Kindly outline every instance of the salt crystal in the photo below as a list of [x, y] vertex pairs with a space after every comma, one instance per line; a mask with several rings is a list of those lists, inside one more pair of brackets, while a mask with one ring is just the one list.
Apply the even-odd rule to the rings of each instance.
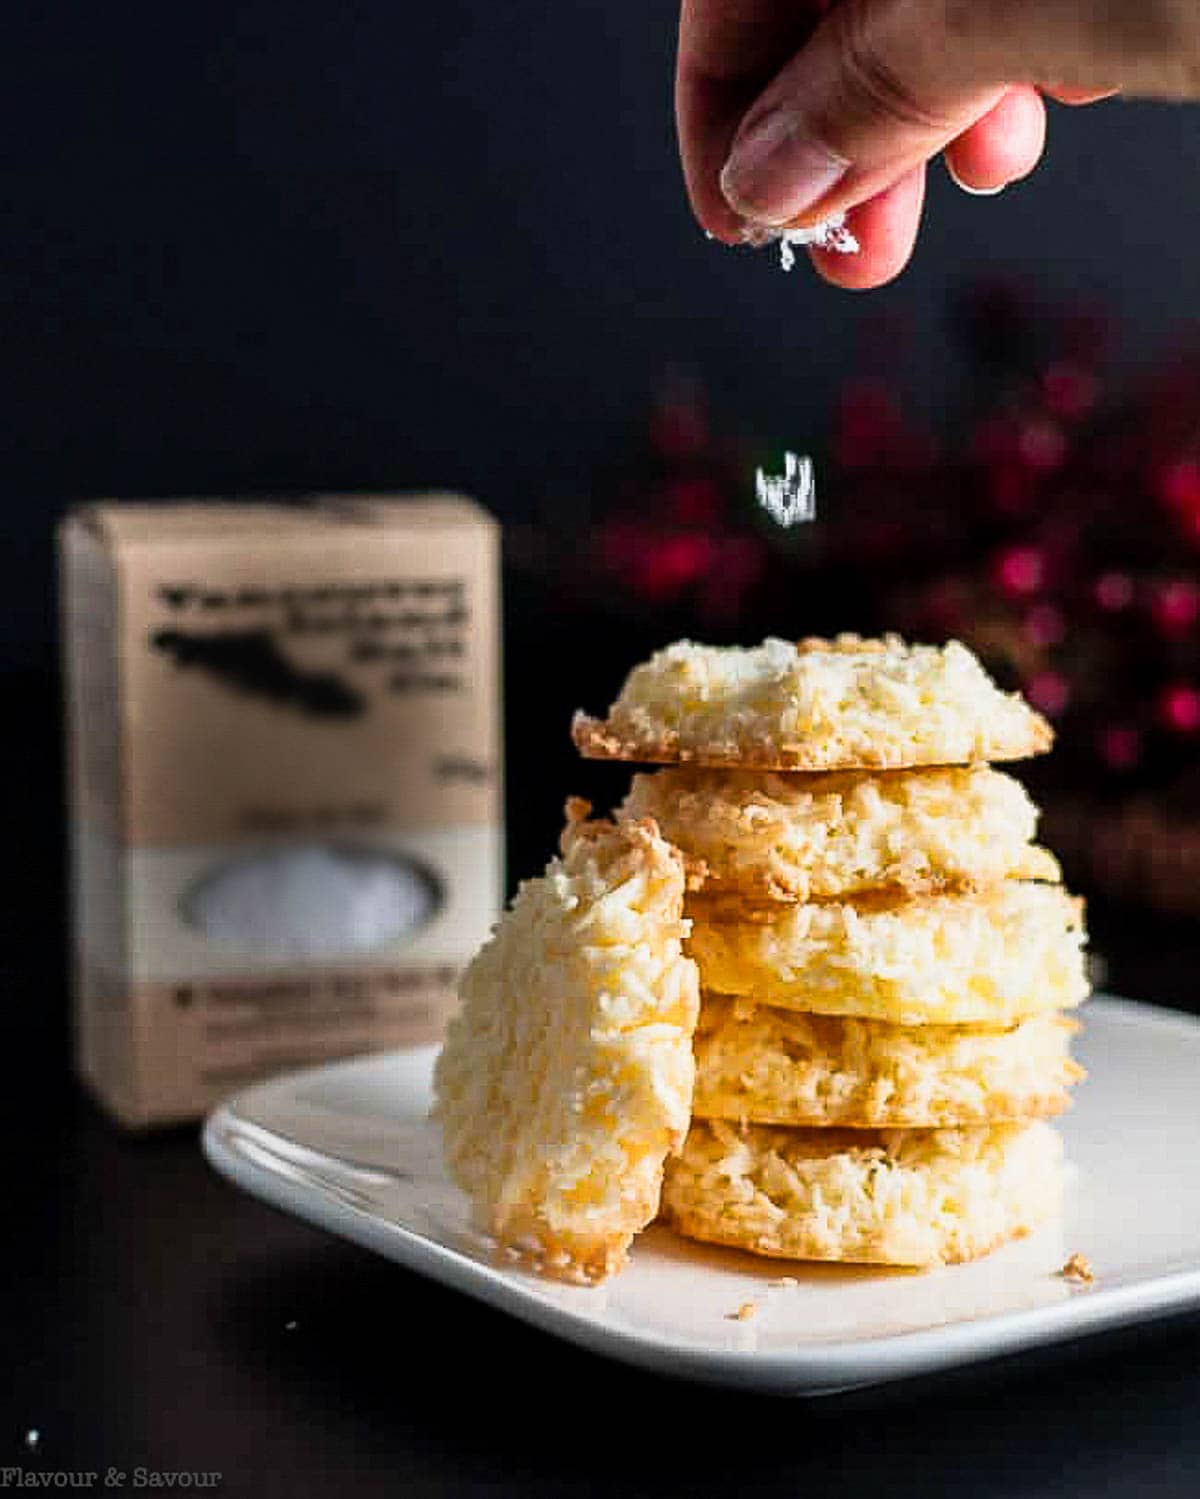
[[26, 1434], [25, 1440], [28, 1448], [34, 1449], [38, 1446], [40, 1439], [40, 1433], [38, 1429], [29, 1429]]
[[756, 495], [759, 505], [781, 526], [785, 528], [815, 519], [815, 471], [811, 458], [787, 452], [784, 459], [784, 473], [780, 475], [768, 475], [761, 468], [756, 471]]
[[349, 852], [316, 845], [300, 845], [237, 860], [206, 876], [184, 899], [184, 915], [205, 937], [281, 959], [307, 959], [368, 951], [398, 939], [422, 926], [432, 915], [438, 902], [432, 881], [424, 872], [400, 858], [359, 851]]
[[794, 247], [815, 245], [819, 248], [844, 254], [854, 254], [860, 250], [860, 244], [846, 225], [844, 214], [837, 214], [809, 228], [786, 228], [778, 229], [755, 225], [745, 227], [743, 237], [747, 244], [757, 247], [779, 242], [781, 267], [786, 273], [794, 267], [796, 259]]

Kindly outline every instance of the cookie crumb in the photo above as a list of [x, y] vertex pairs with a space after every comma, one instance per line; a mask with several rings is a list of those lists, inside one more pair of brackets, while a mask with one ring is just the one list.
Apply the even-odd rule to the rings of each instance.
[[794, 1277], [788, 1276], [784, 1276], [769, 1282], [769, 1288], [774, 1289], [782, 1289], [791, 1288], [797, 1286], [798, 1282]]
[[751, 1320], [757, 1315], [758, 1307], [754, 1301], [748, 1301], [741, 1304], [734, 1312], [727, 1314], [728, 1319], [743, 1322]]
[[1080, 1253], [1074, 1252], [1057, 1273], [1062, 1278], [1081, 1284], [1094, 1284], [1096, 1277], [1092, 1265], [1086, 1257]]

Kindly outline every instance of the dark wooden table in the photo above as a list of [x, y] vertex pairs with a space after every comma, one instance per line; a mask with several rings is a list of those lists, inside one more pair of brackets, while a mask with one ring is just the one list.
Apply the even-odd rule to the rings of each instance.
[[[220, 1474], [221, 1493], [247, 1496], [553, 1494], [928, 1496], [1188, 1496], [1200, 1493], [1200, 1317], [868, 1395], [809, 1402], [747, 1397], [671, 1382], [587, 1354], [260, 1205], [219, 1180], [201, 1159], [194, 1128], [138, 1139], [116, 1133], [67, 1074], [59, 843], [45, 832], [57, 782], [57, 759], [20, 753], [10, 744], [0, 771], [16, 791], [5, 827], [22, 864], [0, 908], [7, 1069], [2, 1098], [6, 1211], [0, 1236], [0, 1490], [45, 1473], [125, 1475], [109, 1492], [132, 1491], [137, 1478]], [[1200, 1011], [1200, 929], [1098, 904], [1091, 913], [1095, 948], [1108, 959], [1113, 990]], [[514, 871], [532, 867], [537, 839], [525, 819], [514, 833]]]

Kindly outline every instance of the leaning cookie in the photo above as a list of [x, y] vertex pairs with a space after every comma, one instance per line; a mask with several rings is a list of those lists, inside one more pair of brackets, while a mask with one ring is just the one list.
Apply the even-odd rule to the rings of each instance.
[[1058, 882], [1060, 870], [1052, 854], [1032, 843], [1039, 813], [1020, 782], [984, 765], [902, 772], [834, 773], [807, 776], [683, 767], [637, 774], [617, 815], [624, 818], [654, 817], [664, 836], [685, 855], [690, 888], [736, 897], [747, 903], [842, 898], [888, 888], [915, 894], [979, 889], [1010, 877]]
[[593, 1282], [620, 1268], [632, 1238], [657, 1213], [665, 1156], [680, 1145], [688, 1126], [694, 1076], [691, 1040], [698, 1012], [697, 970], [682, 951], [684, 878], [681, 858], [650, 823], [583, 822], [587, 804], [573, 803], [561, 851], [542, 877], [527, 881], [460, 982], [461, 1009], [451, 1021], [436, 1065], [434, 1117], [441, 1127], [447, 1171], [470, 1198], [476, 1223], [505, 1249], [562, 1278]]
[[969, 649], [957, 641], [941, 647], [907, 644], [894, 635], [875, 641], [847, 635], [832, 641], [806, 639], [796, 644], [772, 637], [755, 647], [710, 647], [682, 641], [665, 648], [632, 671], [603, 721], [578, 713], [571, 733], [584, 756], [653, 763], [691, 762], [700, 765], [798, 771], [905, 768], [1024, 758], [1048, 750], [1053, 738], [1049, 725], [1017, 695], [1001, 692]]
[[881, 1020], [907, 1026], [926, 1024], [1008, 1026], [1033, 1014], [1078, 1006], [1089, 993], [1084, 954], [1083, 903], [1056, 886], [1009, 881], [983, 893], [894, 900], [778, 905], [762, 919], [726, 920], [727, 909], [697, 896], [687, 906], [693, 922], [687, 950], [698, 962], [703, 989], [788, 1009]]
[[1058, 1114], [1069, 1105], [1069, 1087], [1084, 1077], [1084, 1070], [1070, 1057], [1070, 1039], [1077, 1025], [1059, 1014], [1038, 1015], [1006, 1030], [934, 1025], [903, 1027], [881, 1022], [800, 1013], [704, 994], [694, 1044], [697, 1066], [693, 1117], [782, 1125], [866, 1128], [973, 1126], [1020, 1121]]
[[1028, 1232], [1058, 1211], [1062, 1190], [1061, 1140], [1045, 1123], [972, 1129], [868, 1131], [811, 1130], [697, 1121], [691, 1128], [681, 1155], [669, 1165], [663, 1191], [663, 1217], [683, 1235], [772, 1257], [925, 1267], [973, 1259]]

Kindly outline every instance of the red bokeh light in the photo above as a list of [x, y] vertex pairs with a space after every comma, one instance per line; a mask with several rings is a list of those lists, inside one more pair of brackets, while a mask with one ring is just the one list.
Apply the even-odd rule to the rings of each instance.
[[1130, 606], [1134, 598], [1134, 583], [1127, 573], [1115, 572], [1106, 572], [1098, 577], [1094, 585], [1094, 597], [1099, 607], [1109, 612], [1118, 612]]
[[1184, 635], [1192, 629], [1200, 615], [1200, 591], [1193, 582], [1187, 579], [1178, 579], [1159, 585], [1156, 589], [1151, 600], [1151, 611], [1156, 625], [1163, 634], [1174, 637]]
[[710, 477], [676, 478], [666, 485], [663, 494], [665, 510], [669, 519], [681, 525], [709, 526], [717, 524], [722, 506], [722, 492], [716, 481]]
[[1046, 584], [1046, 565], [1044, 553], [1038, 548], [1031, 546], [1013, 546], [1001, 552], [994, 562], [994, 577], [1001, 590], [1011, 596], [1028, 596], [1040, 592]]
[[1099, 392], [1099, 381], [1093, 372], [1079, 365], [1064, 361], [1051, 365], [1044, 373], [1042, 379], [1043, 395], [1047, 406], [1053, 415], [1065, 420], [1074, 420], [1084, 415], [1095, 405]]
[[1175, 460], [1164, 467], [1158, 477], [1157, 490], [1160, 500], [1170, 508], [1180, 512], [1193, 513], [1200, 511], [1200, 461], [1193, 457], [1186, 457]]
[[1101, 758], [1111, 770], [1129, 770], [1136, 766], [1141, 757], [1142, 747], [1141, 733], [1134, 727], [1115, 725], [1103, 729], [1098, 737], [1098, 748]]
[[1061, 673], [1051, 670], [1047, 670], [1036, 674], [1024, 684], [1024, 694], [1037, 709], [1051, 718], [1059, 717], [1067, 707], [1070, 697], [1070, 685]]
[[1030, 609], [1025, 620], [1026, 633], [1037, 645], [1048, 646], [1059, 644], [1064, 638], [1066, 630], [1065, 620], [1061, 610], [1054, 605], [1047, 603], [1040, 603]]
[[1186, 683], [1174, 683], [1164, 688], [1159, 699], [1159, 714], [1164, 725], [1176, 733], [1191, 734], [1200, 729], [1200, 691]]
[[1053, 423], [1041, 421], [1029, 421], [1020, 429], [1017, 442], [1017, 451], [1023, 462], [1030, 468], [1040, 473], [1050, 472], [1060, 466], [1065, 455], [1066, 445], [1061, 431]]

